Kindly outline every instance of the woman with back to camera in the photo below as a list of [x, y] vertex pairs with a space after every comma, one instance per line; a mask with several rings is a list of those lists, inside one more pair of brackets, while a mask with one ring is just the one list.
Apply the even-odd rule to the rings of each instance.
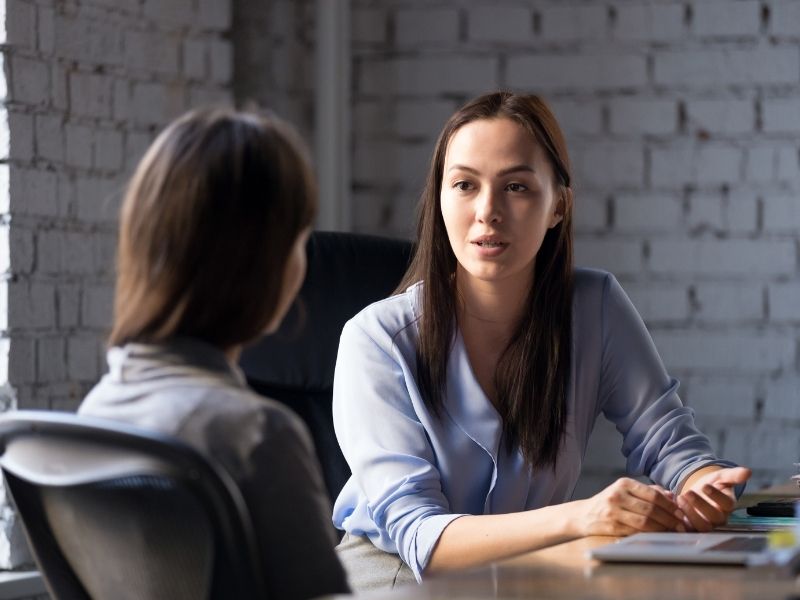
[[251, 392], [236, 364], [243, 345], [277, 329], [297, 293], [306, 272], [305, 244], [316, 209], [316, 190], [304, 150], [294, 133], [277, 119], [219, 109], [192, 112], [172, 123], [156, 140], [139, 163], [127, 190], [121, 213], [114, 319], [108, 354], [109, 371], [83, 401], [79, 413], [117, 419], [175, 436], [222, 463], [238, 483], [253, 520], [269, 598], [307, 598], [348, 591], [345, 575], [333, 549], [337, 540], [330, 522], [330, 507], [310, 437], [301, 420], [281, 405]]
[[[369, 306], [344, 326], [334, 383], [334, 420], [339, 441], [353, 473], [334, 505], [334, 524], [347, 532], [338, 549], [356, 590], [421, 579], [424, 574], [472, 566], [585, 535], [626, 535], [640, 531], [705, 531], [725, 521], [735, 502], [734, 487], [744, 485], [750, 470], [717, 459], [677, 394], [678, 383], [667, 374], [640, 317], [613, 276], [603, 271], [573, 268], [571, 223], [573, 204], [570, 165], [562, 132], [546, 104], [536, 96], [494, 93], [472, 100], [449, 119], [437, 142], [420, 208], [416, 255], [395, 296]], [[622, 434], [628, 474], [650, 476], [653, 486], [624, 477], [589, 499], [571, 501], [595, 418], [602, 412]]]

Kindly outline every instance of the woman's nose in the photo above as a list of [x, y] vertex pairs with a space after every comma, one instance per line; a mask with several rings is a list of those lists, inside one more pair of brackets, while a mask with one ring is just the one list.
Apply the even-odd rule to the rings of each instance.
[[497, 192], [487, 187], [482, 191], [477, 200], [476, 207], [476, 220], [483, 223], [495, 223], [501, 221], [501, 195]]

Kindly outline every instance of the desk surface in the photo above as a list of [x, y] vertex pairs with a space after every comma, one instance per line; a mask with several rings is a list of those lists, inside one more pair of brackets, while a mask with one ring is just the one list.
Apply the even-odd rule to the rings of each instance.
[[455, 573], [430, 579], [420, 586], [409, 586], [389, 592], [365, 594], [365, 598], [399, 599], [404, 598], [515, 598], [571, 599], [711, 599], [762, 600], [800, 598], [800, 581], [771, 568], [751, 568], [724, 566], [691, 566], [669, 565], [605, 564], [586, 558], [587, 549], [613, 541], [611, 537], [592, 537], [577, 540], [530, 553], [473, 571]]

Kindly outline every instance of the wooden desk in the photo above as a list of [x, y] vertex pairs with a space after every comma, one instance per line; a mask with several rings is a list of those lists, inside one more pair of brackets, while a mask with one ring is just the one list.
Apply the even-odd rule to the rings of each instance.
[[365, 598], [407, 599], [462, 598], [527, 598], [558, 599], [654, 599], [763, 600], [800, 598], [800, 580], [771, 568], [759, 568], [667, 565], [605, 564], [586, 558], [586, 550], [614, 540], [609, 537], [590, 537], [533, 552], [480, 569], [450, 574], [430, 579], [420, 586], [409, 586], [389, 592], [365, 594]]

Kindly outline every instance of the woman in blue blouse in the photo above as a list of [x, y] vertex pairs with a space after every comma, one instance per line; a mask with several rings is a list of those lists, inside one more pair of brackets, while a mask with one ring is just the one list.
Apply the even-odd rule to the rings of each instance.
[[[705, 531], [725, 521], [750, 471], [718, 459], [677, 395], [678, 381], [669, 377], [637, 312], [611, 273], [573, 268], [571, 223], [573, 199], [569, 162], [563, 135], [550, 109], [537, 97], [503, 92], [478, 97], [452, 116], [439, 137], [421, 202], [417, 253], [397, 295], [363, 309], [343, 330], [336, 369], [333, 413], [338, 438], [353, 473], [334, 505], [334, 524], [347, 532], [338, 549], [356, 590], [416, 580], [428, 573], [472, 566], [576, 537], [597, 534], [625, 535], [640, 531]], [[652, 486], [623, 477], [592, 498], [570, 502], [594, 422], [602, 412], [621, 432], [629, 475], [650, 477]]]

